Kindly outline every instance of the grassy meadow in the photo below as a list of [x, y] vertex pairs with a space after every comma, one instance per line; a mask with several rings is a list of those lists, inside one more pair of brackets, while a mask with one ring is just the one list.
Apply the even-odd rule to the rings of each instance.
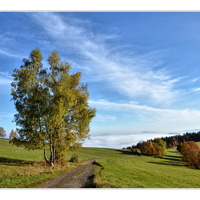
[[[97, 162], [95, 166], [95, 176], [94, 180], [98, 187], [105, 188], [200, 188], [200, 170], [188, 168], [181, 160], [181, 155], [177, 152], [176, 148], [169, 149], [166, 155], [162, 158], [158, 158], [143, 156], [138, 156], [125, 150], [101, 148], [85, 148], [80, 149], [78, 153], [79, 163], [85, 160], [93, 159], [97, 159]], [[76, 165], [69, 162], [66, 168], [50, 168], [41, 164], [43, 160], [43, 155], [42, 151], [28, 151], [21, 148], [10, 145], [8, 140], [0, 139], [0, 187], [3, 188], [38, 187], [45, 182], [53, 177], [57, 176], [59, 174], [69, 170]], [[74, 153], [65, 155], [68, 161]]]
[[40, 185], [63, 172], [70, 170], [74, 166], [69, 163], [67, 168], [57, 167], [53, 168], [47, 167], [43, 161], [43, 155], [42, 151], [37, 150], [31, 151], [33, 150], [26, 150], [23, 148], [19, 147], [9, 144], [9, 140], [5, 139], [0, 139], [0, 188], [34, 188], [40, 187]]
[[96, 166], [96, 175], [95, 180], [96, 184], [100, 187], [111, 188], [200, 188], [200, 170], [188, 168], [181, 160], [181, 155], [177, 152], [176, 148], [169, 149], [166, 155], [162, 158], [157, 158], [145, 156], [138, 156], [134, 154], [124, 150], [96, 148], [83, 148], [80, 152], [80, 157], [91, 157], [95, 156], [99, 158], [97, 162], [100, 166]]

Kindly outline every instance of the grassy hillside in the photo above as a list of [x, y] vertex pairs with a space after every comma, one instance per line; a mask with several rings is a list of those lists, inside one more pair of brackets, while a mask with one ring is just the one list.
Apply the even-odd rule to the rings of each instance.
[[[181, 160], [181, 155], [177, 152], [176, 148], [169, 149], [166, 155], [162, 158], [156, 158], [144, 156], [137, 156], [127, 151], [121, 150], [112, 149], [90, 148], [83, 148], [78, 155], [82, 158], [90, 158], [95, 157], [99, 158], [98, 163], [102, 166], [100, 167], [96, 166], [96, 176], [95, 180], [97, 184], [101, 187], [122, 188], [200, 188], [200, 170], [187, 168]], [[100, 174], [98, 172], [101, 170]]]
[[[174, 147], [168, 151], [167, 155], [162, 158], [157, 158], [142, 156], [137, 156], [132, 154], [127, 151], [123, 150], [100, 148], [82, 148], [78, 153], [80, 161], [97, 158], [97, 164], [95, 167], [95, 181], [99, 187], [124, 188], [200, 188], [200, 170], [192, 169], [185, 166], [181, 160], [181, 156]], [[41, 151], [28, 151], [21, 148], [10, 145], [8, 140], [0, 139], [0, 187], [6, 188], [13, 187], [38, 187], [47, 180], [75, 166], [69, 163], [68, 168], [57, 168], [53, 169], [46, 166], [42, 166], [40, 163], [43, 159]], [[71, 156], [70, 154], [66, 155], [68, 161]]]
[[19, 188], [40, 187], [41, 184], [47, 181], [53, 177], [55, 177], [59, 174], [69, 170], [74, 166], [69, 164], [67, 168], [63, 168], [59, 167], [51, 168], [45, 165], [43, 161], [43, 152], [35, 150], [36, 151], [29, 151], [19, 147], [14, 146], [9, 144], [9, 140], [4, 139], [0, 139], [0, 188]]

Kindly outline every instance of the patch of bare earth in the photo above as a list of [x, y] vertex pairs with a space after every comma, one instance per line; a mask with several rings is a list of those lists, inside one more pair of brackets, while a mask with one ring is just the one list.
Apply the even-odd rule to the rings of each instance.
[[93, 182], [94, 164], [95, 160], [90, 160], [84, 162], [74, 169], [66, 173], [60, 175], [54, 179], [42, 186], [42, 188], [94, 188], [95, 186]]

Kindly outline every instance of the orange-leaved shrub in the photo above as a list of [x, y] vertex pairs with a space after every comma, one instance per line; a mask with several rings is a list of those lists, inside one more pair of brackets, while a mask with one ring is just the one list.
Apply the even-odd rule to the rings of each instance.
[[151, 156], [155, 156], [160, 157], [164, 155], [165, 153], [166, 148], [166, 144], [163, 140], [159, 139], [154, 139], [156, 140], [144, 142], [140, 143], [139, 148], [141, 152], [141, 154]]
[[200, 149], [197, 143], [193, 141], [186, 141], [177, 146], [177, 150], [183, 155], [182, 159], [189, 167], [193, 168], [200, 169]]

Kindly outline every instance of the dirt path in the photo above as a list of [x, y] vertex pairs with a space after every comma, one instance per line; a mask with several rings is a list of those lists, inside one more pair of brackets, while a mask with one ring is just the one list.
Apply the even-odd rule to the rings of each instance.
[[84, 162], [74, 169], [66, 173], [62, 174], [49, 182], [42, 186], [42, 188], [94, 188], [93, 178], [94, 162], [96, 160], [90, 160]]

